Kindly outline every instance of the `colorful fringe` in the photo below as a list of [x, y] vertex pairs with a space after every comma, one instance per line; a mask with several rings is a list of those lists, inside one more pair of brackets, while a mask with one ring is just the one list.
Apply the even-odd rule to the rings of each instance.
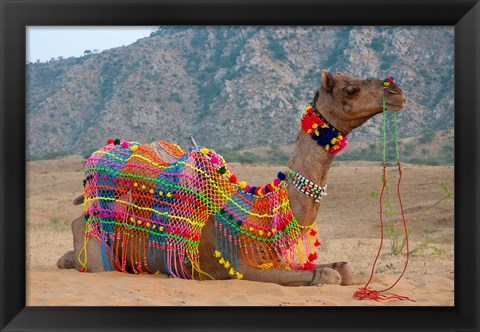
[[193, 146], [186, 153], [177, 145], [165, 142], [156, 142], [178, 161], [171, 163], [163, 160], [152, 145], [142, 145], [117, 139], [93, 153], [86, 163], [84, 186], [84, 199], [86, 226], [84, 250], [78, 257], [84, 271], [87, 265], [86, 246], [90, 238], [94, 237], [101, 245], [102, 257], [105, 269], [137, 273], [157, 273], [161, 270], [174, 277], [189, 278], [209, 276], [201, 268], [199, 248], [203, 228], [212, 215], [216, 235], [214, 255], [232, 277], [240, 279], [244, 276], [239, 269], [239, 254], [250, 265], [257, 268], [314, 269], [313, 261], [317, 258], [314, 248], [319, 245], [315, 223], [310, 226], [299, 225], [291, 210], [286, 185], [286, 175], [280, 172], [275, 180], [264, 187], [251, 186], [237, 179], [223, 158], [212, 150]]

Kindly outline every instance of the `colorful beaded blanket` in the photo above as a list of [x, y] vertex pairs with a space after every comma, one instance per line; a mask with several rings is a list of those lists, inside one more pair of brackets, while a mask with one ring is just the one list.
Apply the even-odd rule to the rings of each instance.
[[[195, 146], [185, 151], [175, 144], [160, 142], [144, 145], [134, 142], [121, 141], [117, 138], [93, 153], [86, 163], [84, 186], [84, 199], [86, 226], [84, 249], [78, 257], [84, 271], [87, 265], [86, 248], [89, 239], [93, 238], [100, 243], [102, 258], [105, 269], [137, 273], [155, 273], [164, 272], [174, 277], [203, 279], [210, 276], [202, 270], [199, 248], [205, 223], [213, 222], [215, 231], [215, 250], [212, 254], [231, 276], [240, 279], [244, 276], [239, 269], [239, 256], [255, 268], [314, 269], [313, 261], [317, 258], [314, 248], [319, 245], [315, 221], [311, 226], [301, 226], [295, 218], [291, 209], [286, 185], [288, 180], [285, 173], [280, 172], [275, 180], [263, 187], [250, 186], [245, 181], [239, 181], [221, 155], [210, 149]], [[157, 147], [177, 161], [170, 162], [158, 152]]]

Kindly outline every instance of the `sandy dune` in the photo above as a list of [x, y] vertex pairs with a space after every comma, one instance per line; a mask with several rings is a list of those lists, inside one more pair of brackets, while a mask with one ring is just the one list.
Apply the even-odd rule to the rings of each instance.
[[[441, 186], [441, 181], [453, 190], [454, 168], [405, 165], [403, 170], [402, 195], [407, 221], [412, 227], [410, 249], [414, 250], [406, 275], [390, 292], [412, 298], [417, 302], [388, 300], [382, 302], [354, 300], [352, 294], [368, 280], [379, 243], [378, 199], [372, 198], [380, 189], [381, 167], [374, 163], [341, 163], [334, 165], [329, 174], [329, 194], [323, 202], [318, 220], [322, 245], [318, 253], [323, 262], [350, 261], [357, 271], [353, 285], [347, 287], [326, 285], [310, 287], [288, 287], [242, 280], [218, 281], [195, 281], [174, 279], [159, 275], [131, 275], [115, 272], [93, 274], [55, 268], [55, 262], [63, 253], [73, 248], [69, 223], [82, 212], [82, 206], [73, 206], [70, 201], [82, 192], [82, 171], [84, 161], [79, 157], [69, 157], [59, 160], [28, 162], [27, 170], [27, 305], [35, 306], [52, 305], [67, 306], [72, 305], [129, 306], [133, 305], [164, 306], [188, 305], [241, 306], [257, 305], [266, 306], [352, 306], [389, 305], [454, 306], [454, 201]], [[406, 255], [392, 255], [390, 239], [387, 235], [371, 287], [378, 290], [391, 286], [402, 270]], [[231, 165], [238, 176], [252, 183], [266, 184], [282, 167]], [[395, 221], [400, 226], [398, 204], [395, 196], [397, 169], [388, 168], [392, 207], [398, 213], [386, 219]]]

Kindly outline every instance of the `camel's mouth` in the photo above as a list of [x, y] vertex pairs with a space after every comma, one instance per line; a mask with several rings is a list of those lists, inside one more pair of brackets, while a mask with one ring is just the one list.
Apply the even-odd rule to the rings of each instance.
[[401, 111], [404, 107], [404, 103], [399, 104], [391, 103], [387, 103], [386, 106], [387, 109], [392, 111], [397, 112]]
[[404, 107], [406, 102], [406, 97], [401, 94], [401, 93], [390, 91], [391, 92], [395, 94], [389, 98], [387, 98], [386, 108], [392, 111], [397, 112], [401, 111]]

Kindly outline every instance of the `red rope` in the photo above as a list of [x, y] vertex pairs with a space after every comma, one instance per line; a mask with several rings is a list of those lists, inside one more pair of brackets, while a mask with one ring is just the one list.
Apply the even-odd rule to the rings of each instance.
[[391, 299], [412, 301], [410, 302], [416, 302], [416, 301], [408, 297], [395, 294], [380, 294], [391, 289], [399, 282], [399, 281], [403, 276], [407, 268], [410, 256], [408, 233], [408, 231], [404, 214], [403, 204], [401, 198], [400, 185], [402, 177], [401, 162], [398, 159], [397, 163], [399, 172], [399, 176], [397, 184], [397, 194], [399, 201], [401, 212], [406, 242], [406, 259], [402, 273], [400, 275], [394, 283], [389, 287], [380, 291], [372, 290], [367, 288], [373, 278], [375, 271], [375, 267], [378, 261], [382, 249], [384, 236], [383, 223], [383, 196], [386, 185], [386, 161], [383, 165], [383, 183], [380, 198], [380, 215], [381, 239], [378, 251], [372, 267], [371, 275], [366, 285], [355, 292], [353, 297], [358, 300], [365, 300], [363, 299], [379, 301]]

